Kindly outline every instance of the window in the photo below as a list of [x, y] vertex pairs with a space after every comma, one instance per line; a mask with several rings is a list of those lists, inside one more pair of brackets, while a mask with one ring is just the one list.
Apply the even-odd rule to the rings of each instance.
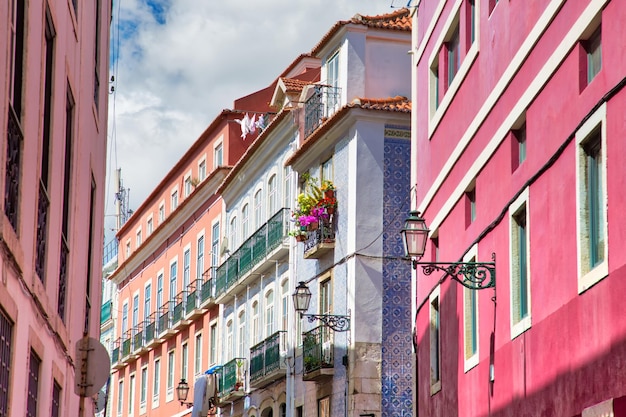
[[447, 58], [447, 87], [449, 87], [454, 79], [460, 68], [461, 59], [460, 52], [460, 44], [459, 28], [457, 24], [449, 39], [446, 43], [445, 46]]
[[606, 174], [606, 104], [604, 104], [589, 118], [576, 134], [578, 159], [577, 168], [577, 189], [578, 193], [577, 204], [579, 293], [583, 291], [608, 275], [607, 223]]
[[512, 131], [512, 138], [513, 136], [512, 145], [511, 159], [512, 165], [512, 171], [514, 171], [525, 161], [527, 152], [526, 149], [526, 123], [523, 123], [519, 128]]
[[186, 342], [182, 344], [181, 349], [181, 379], [185, 379], [185, 380], [189, 381], [188, 374], [188, 345]]
[[30, 354], [28, 377], [26, 416], [29, 417], [36, 417], [37, 413], [39, 394], [39, 382], [40, 376], [41, 360], [37, 354], [31, 349]]
[[137, 330], [138, 321], [139, 305], [139, 295], [137, 294], [133, 296], [132, 315], [132, 328], [133, 336]]
[[226, 358], [225, 358], [227, 361], [233, 359], [233, 342], [234, 344], [233, 335], [233, 320], [231, 319], [227, 321], [226, 328], [226, 344], [225, 348]]
[[329, 417], [331, 416], [330, 411], [330, 399], [329, 397], [325, 397], [318, 400], [318, 417]]
[[254, 225], [256, 229], [260, 228], [263, 223], [264, 217], [262, 210], [262, 190], [259, 190], [255, 193], [254, 198], [254, 203], [255, 221], [255, 225]]
[[126, 257], [128, 258], [130, 255], [131, 251], [131, 247], [130, 238], [126, 243]]
[[9, 393], [9, 387], [12, 351], [12, 339], [13, 323], [4, 313], [0, 308], [0, 416], [4, 417], [8, 417]]
[[476, 220], [476, 189], [474, 188], [465, 193], [466, 217], [466, 227], [467, 227]]
[[285, 280], [281, 285], [282, 301], [282, 326], [281, 330], [288, 331], [289, 303], [289, 281]]
[[252, 304], [252, 330], [251, 334], [252, 338], [251, 345], [255, 345], [259, 340], [259, 306], [258, 301], [254, 300]]
[[147, 221], [147, 236], [151, 235], [153, 232], [153, 220], [151, 216]]
[[489, 13], [491, 14], [498, 2], [498, 0], [489, 0]]
[[129, 415], [133, 415], [134, 408], [135, 390], [135, 374], [131, 374], [129, 378], [129, 394], [128, 409], [128, 413]]
[[124, 383], [123, 379], [120, 379], [118, 384], [118, 388], [117, 409], [117, 415], [120, 416], [122, 415], [123, 406], [124, 388]]
[[268, 216], [271, 216], [275, 214], [277, 210], [277, 204], [278, 200], [277, 191], [277, 180], [276, 175], [272, 175], [268, 182]]
[[283, 191], [284, 198], [284, 202], [283, 207], [291, 208], [293, 203], [291, 193], [291, 184], [293, 176], [292, 171], [290, 166], [284, 168], [284, 193]]
[[[61, 405], [61, 393], [62, 389], [60, 385], [58, 384], [56, 380], [53, 380], [52, 404], [51, 411], [51, 417], [61, 417], [60, 411]], [[0, 415], [4, 416], [7, 414], [2, 414], [0, 411]]]
[[184, 187], [185, 197], [187, 197], [191, 194], [193, 185], [192, 186], [192, 181], [190, 176], [187, 176], [184, 181]]
[[153, 396], [153, 409], [157, 405], [159, 401], [160, 385], [160, 376], [161, 372], [160, 363], [160, 356], [154, 360], [153, 388], [152, 386]]
[[440, 338], [440, 317], [439, 288], [438, 286], [429, 297], [430, 307], [430, 375], [431, 395], [441, 390]]
[[124, 335], [128, 329], [128, 302], [123, 303], [122, 320], [122, 335]]
[[202, 363], [202, 333], [198, 333], [195, 337], [195, 344], [194, 355], [195, 353], [194, 362], [194, 373], [197, 375], [201, 373]]
[[183, 257], [183, 290], [187, 292], [190, 282], [190, 265], [191, 253], [190, 248], [186, 248], [184, 252]]
[[[463, 317], [464, 325], [464, 370], [467, 372], [478, 364], [479, 337], [478, 328], [479, 319], [478, 316], [478, 291], [463, 287], [463, 295], [464, 313]], [[475, 245], [464, 258], [463, 262], [476, 262], [477, 249]]]
[[159, 272], [158, 276], [157, 277], [157, 297], [155, 309], [157, 310], [161, 308], [163, 304], [163, 285], [164, 277], [162, 272]]
[[586, 84], [590, 83], [600, 71], [602, 67], [602, 54], [601, 31], [601, 27], [598, 27], [589, 38], [589, 39], [583, 42], [583, 47], [585, 51], [586, 60]]
[[151, 313], [151, 285], [149, 282], [144, 289], [144, 321], [147, 321]]
[[476, 38], [477, 20], [477, 15], [476, 0], [469, 0], [467, 13], [469, 14], [469, 20], [468, 28], [469, 34], [469, 40], [470, 44], [473, 44]]
[[202, 160], [199, 164], [198, 169], [198, 176], [200, 181], [203, 181], [206, 177], [206, 160]]
[[204, 235], [198, 237], [197, 244], [197, 253], [196, 274], [196, 278], [201, 281], [203, 276], [204, 270]]
[[231, 217], [230, 228], [230, 246], [231, 252], [233, 252], [237, 249], [238, 245], [237, 220], [238, 220], [236, 216]]
[[214, 169], [223, 165], [223, 144], [219, 142], [214, 149]]
[[165, 219], [165, 210], [164, 203], [161, 203], [159, 206], [158, 213], [159, 223], [163, 223]]
[[269, 290], [265, 296], [266, 326], [266, 338], [272, 335], [274, 331], [274, 294], [272, 290]]
[[210, 328], [210, 364], [215, 364], [217, 361], [217, 324], [213, 324]]
[[144, 413], [145, 412], [147, 397], [148, 372], [148, 370], [147, 366], [143, 366], [141, 370], [141, 375], [140, 398], [140, 410], [141, 408], [140, 414]]
[[514, 338], [530, 327], [530, 263], [528, 221], [528, 187], [511, 206], [509, 210], [510, 224], [510, 255], [511, 263], [510, 267], [511, 275], [511, 337]]
[[440, 85], [439, 66], [439, 62], [436, 58], [430, 69], [430, 87], [431, 95], [430, 93], [431, 109], [431, 115], [435, 113], [433, 112], [438, 109], [441, 100], [440, 93]]
[[169, 295], [169, 299], [170, 303], [175, 303], [175, 299], [177, 294], [177, 262], [175, 261], [170, 264], [170, 276]]
[[237, 355], [242, 358], [245, 357], [245, 353], [246, 325], [245, 320], [246, 322], [245, 311], [243, 310], [239, 312], [238, 321], [238, 350]]
[[141, 245], [142, 241], [142, 233], [140, 228], [136, 233], [136, 248], [137, 248]]
[[334, 175], [333, 158], [331, 157], [322, 163], [321, 168], [321, 180], [334, 181]]
[[177, 208], [178, 204], [178, 190], [176, 190], [172, 192], [171, 197], [171, 210], [172, 212]]
[[170, 401], [173, 397], [174, 384], [175, 354], [174, 350], [170, 350], [168, 353], [168, 357], [167, 380], [167, 401]]
[[[321, 281], [319, 289], [319, 310], [320, 314], [332, 314], [332, 282], [330, 278]], [[328, 327], [324, 326], [321, 331], [322, 344], [323, 343], [330, 341], [332, 337], [332, 332]]]
[[249, 235], [249, 206], [250, 205], [246, 204], [242, 207], [242, 239], [247, 239]]
[[326, 65], [327, 79], [327, 85], [331, 87], [332, 90], [329, 93], [327, 98], [328, 102], [328, 114], [325, 116], [329, 116], [332, 114], [338, 109], [339, 103], [339, 52], [337, 52], [329, 58]]
[[219, 248], [219, 244], [220, 230], [219, 223], [215, 223], [212, 227], [211, 244], [211, 254], [212, 260], [211, 267], [217, 267], [220, 254]]

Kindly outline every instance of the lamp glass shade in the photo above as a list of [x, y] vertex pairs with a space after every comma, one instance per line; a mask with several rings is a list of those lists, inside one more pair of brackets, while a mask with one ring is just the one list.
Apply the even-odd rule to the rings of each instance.
[[298, 286], [297, 286], [293, 295], [293, 299], [295, 310], [300, 313], [305, 313], [308, 309], [311, 297], [311, 293], [309, 289], [304, 282], [301, 281]]
[[187, 399], [189, 390], [189, 386], [185, 379], [183, 377], [179, 383], [176, 389], [177, 396], [179, 401], [184, 403]]
[[413, 257], [418, 259], [421, 258], [424, 254], [428, 237], [430, 231], [426, 225], [425, 220], [421, 217], [419, 212], [415, 211], [411, 211], [408, 218], [406, 219], [404, 227], [401, 231], [405, 250], [405, 255], [409, 257]]

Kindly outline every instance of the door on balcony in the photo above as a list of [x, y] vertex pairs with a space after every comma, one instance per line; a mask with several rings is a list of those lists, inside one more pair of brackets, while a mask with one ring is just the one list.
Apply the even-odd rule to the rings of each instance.
[[[320, 308], [319, 306], [320, 313], [325, 315], [332, 314], [332, 282], [330, 278], [327, 278], [320, 283]], [[321, 329], [322, 355], [325, 357], [331, 355], [332, 343], [332, 330], [326, 326], [322, 326]]]

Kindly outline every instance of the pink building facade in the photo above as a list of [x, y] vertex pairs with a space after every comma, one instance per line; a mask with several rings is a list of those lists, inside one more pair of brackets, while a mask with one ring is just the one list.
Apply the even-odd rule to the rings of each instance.
[[81, 377], [81, 365], [75, 345], [86, 335], [97, 339], [99, 332], [100, 275], [103, 228], [106, 144], [108, 47], [111, 4], [109, 0], [57, 2], [10, 0], [0, 3], [0, 134], [0, 248], [1, 277], [0, 284], [0, 416], [30, 415], [75, 416], [94, 415], [94, 403], [90, 397], [79, 397], [75, 388]]
[[417, 414], [423, 416], [626, 416], [626, 325], [623, 295], [626, 290], [624, 192], [626, 173], [624, 165], [626, 127], [624, 123], [626, 60], [622, 47], [626, 41], [626, 4], [613, 0], [538, 1], [524, 2], [488, 0], [422, 1], [414, 6], [413, 76], [414, 88], [412, 183], [418, 188], [413, 207], [420, 211], [431, 231], [424, 262], [490, 261], [495, 253], [496, 289], [469, 290], [440, 273], [426, 276], [418, 265], [416, 272]]

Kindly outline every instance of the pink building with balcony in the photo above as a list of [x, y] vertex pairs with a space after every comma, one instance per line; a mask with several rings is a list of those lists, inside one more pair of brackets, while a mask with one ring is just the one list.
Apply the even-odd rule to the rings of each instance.
[[626, 3], [615, 0], [536, 1], [478, 0], [436, 1], [424, 0], [414, 3], [413, 182], [417, 187], [415, 206], [431, 228], [424, 262], [490, 261], [495, 253], [496, 288], [467, 289], [441, 272], [428, 275], [417, 265], [416, 316], [418, 416], [626, 416], [626, 303], [622, 300], [626, 287], [625, 147], [626, 57], [622, 50], [626, 40]]
[[76, 343], [86, 335], [97, 339], [99, 332], [100, 272], [102, 251], [106, 145], [108, 44], [111, 4], [110, 0], [45, 2], [39, 1], [10, 0], [0, 2], [0, 116], [0, 266], [2, 273], [0, 284], [0, 417], [21, 415], [86, 416], [94, 414], [94, 403], [88, 393], [95, 387], [87, 387], [82, 393], [76, 388], [85, 372], [76, 349]]

